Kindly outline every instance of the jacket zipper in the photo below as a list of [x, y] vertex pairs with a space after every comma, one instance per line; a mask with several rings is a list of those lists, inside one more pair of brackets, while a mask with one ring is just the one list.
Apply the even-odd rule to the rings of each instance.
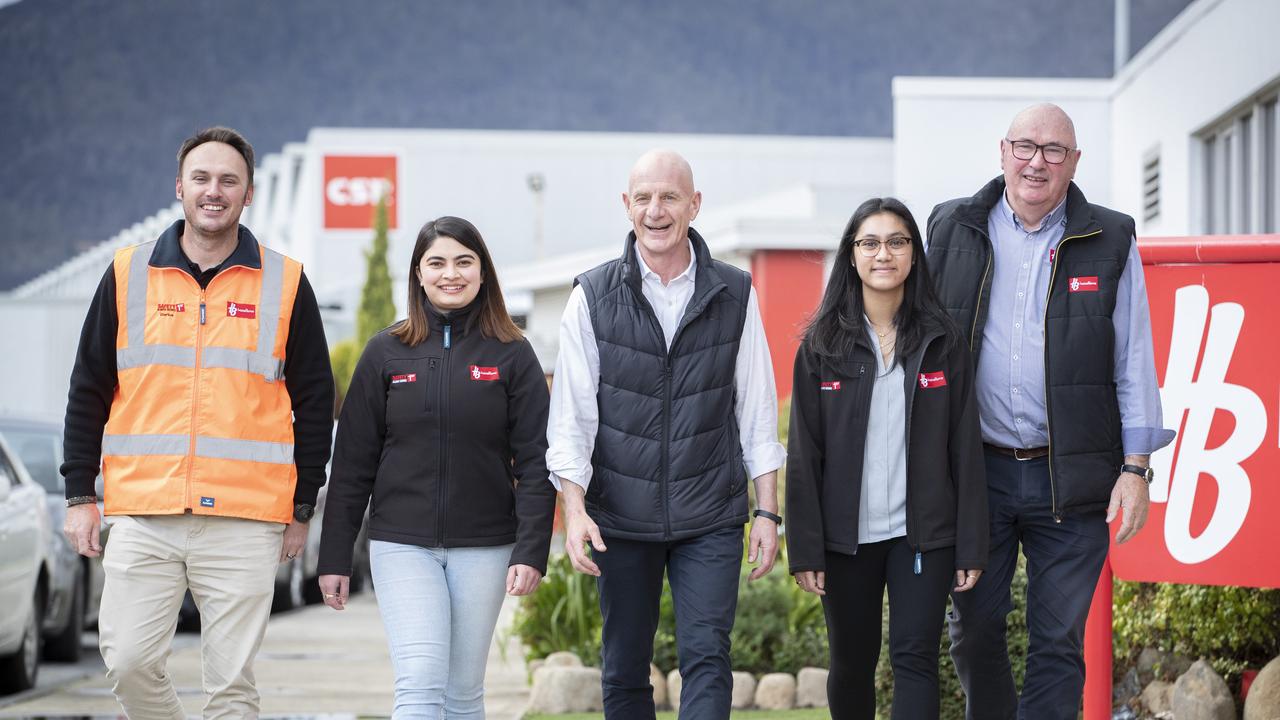
[[[908, 517], [910, 521], [908, 529], [908, 544], [915, 550], [913, 564], [913, 572], [917, 575], [922, 574], [922, 553], [918, 537], [912, 542], [913, 530], [918, 530], [918, 520], [915, 503], [911, 501], [912, 491], [910, 465], [910, 444], [911, 434], [910, 430], [915, 396], [917, 392], [913, 385], [910, 404], [904, 409], [906, 424], [904, 441], [906, 473]], [[913, 383], [917, 382], [922, 365], [924, 355], [936, 337], [927, 337], [921, 347], [908, 377]]]
[[206, 288], [201, 287], [199, 295], [199, 322], [197, 328], [192, 388], [192, 409], [187, 469], [187, 478], [185, 490], [185, 509], [190, 512], [194, 511], [193, 497], [194, 469], [196, 453], [196, 436], [199, 412], [199, 393], [203, 340], [203, 331], [207, 321]]
[[988, 236], [988, 256], [978, 288], [978, 296], [974, 306], [975, 308], [973, 321], [971, 327], [969, 342], [969, 348], [972, 354], [976, 346], [977, 338], [976, 332], [978, 320], [981, 312], [983, 287], [985, 287], [988, 275], [992, 266], [994, 253], [994, 249]]
[[448, 410], [447, 406], [448, 396], [448, 371], [451, 342], [451, 323], [444, 323], [442, 330], [442, 355], [441, 370], [438, 378], [439, 410], [439, 455], [440, 459], [437, 510], [437, 547], [442, 547], [444, 543], [444, 533], [446, 493], [445, 489], [448, 475], [448, 457], [447, 426]]
[[[1048, 438], [1048, 445], [1049, 473], [1051, 497], [1051, 512], [1055, 523], [1062, 523], [1062, 514], [1059, 510], [1057, 502], [1056, 484], [1054, 476], [1054, 458], [1052, 446], [1052, 410], [1050, 404], [1049, 382], [1050, 378], [1049, 369], [1049, 352], [1046, 338], [1044, 357], [1044, 397], [1046, 412], [1046, 426]], [[1047, 326], [1049, 303], [1061, 257], [1061, 248], [1069, 240], [1099, 235], [1103, 231], [1099, 230], [1091, 233], [1066, 237], [1059, 241], [1057, 248], [1054, 253], [1050, 280], [1046, 294], [1046, 303], [1042, 328], [1042, 334], [1047, 331]]]

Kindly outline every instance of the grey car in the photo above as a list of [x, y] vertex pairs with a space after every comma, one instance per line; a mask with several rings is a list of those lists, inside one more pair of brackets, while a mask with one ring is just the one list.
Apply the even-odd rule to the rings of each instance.
[[[74, 662], [80, 659], [82, 652], [82, 636], [85, 626], [96, 624], [104, 577], [101, 560], [80, 556], [61, 532], [66, 511], [64, 485], [60, 470], [63, 458], [63, 428], [59, 421], [29, 417], [0, 416], [0, 432], [34, 481], [44, 489], [51, 527], [48, 555], [52, 569], [42, 627], [43, 657], [48, 660]], [[106, 540], [107, 526], [104, 522], [102, 541]]]

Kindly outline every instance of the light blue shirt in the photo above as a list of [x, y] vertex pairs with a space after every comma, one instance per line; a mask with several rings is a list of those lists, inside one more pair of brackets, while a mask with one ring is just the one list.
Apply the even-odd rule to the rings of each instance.
[[869, 320], [864, 317], [864, 324], [877, 362], [866, 432], [859, 503], [858, 544], [878, 542], [906, 535], [906, 429], [904, 371], [901, 363], [896, 362], [896, 354], [890, 358], [891, 365], [886, 366], [878, 345], [878, 339]]
[[[994, 250], [993, 277], [976, 376], [976, 385], [983, 441], [1003, 447], [1024, 448], [1042, 447], [1048, 444], [1044, 367], [1044, 320], [1052, 267], [1049, 260], [1066, 232], [1065, 200], [1044, 217], [1038, 230], [1026, 230], [1003, 195], [988, 217], [988, 231]], [[1131, 242], [1127, 262], [1118, 282], [1116, 304], [1112, 316], [1115, 333], [1114, 366], [1122, 428], [1123, 451], [1127, 455], [1148, 455], [1171, 442], [1175, 433], [1162, 427], [1163, 418], [1157, 381], [1144, 276], [1136, 242]]]

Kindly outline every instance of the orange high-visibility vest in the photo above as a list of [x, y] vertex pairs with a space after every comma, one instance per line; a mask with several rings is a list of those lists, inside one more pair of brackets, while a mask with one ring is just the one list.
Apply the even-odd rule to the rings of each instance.
[[102, 444], [105, 511], [108, 515], [206, 514], [287, 523], [292, 519], [296, 474], [291, 400], [282, 377], [289, 325], [302, 270], [300, 263], [259, 245], [261, 266], [232, 265], [220, 271], [203, 291], [192, 275], [176, 267], [158, 267], [148, 264], [156, 245], [165, 239], [118, 250], [114, 260], [118, 322], [117, 358], [118, 381]]

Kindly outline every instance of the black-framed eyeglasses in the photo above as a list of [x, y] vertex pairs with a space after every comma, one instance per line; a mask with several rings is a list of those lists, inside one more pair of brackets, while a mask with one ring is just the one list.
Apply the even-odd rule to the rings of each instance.
[[1074, 148], [1069, 148], [1053, 143], [1041, 145], [1027, 140], [1014, 140], [1006, 138], [1006, 142], [1010, 143], [1012, 155], [1019, 160], [1030, 161], [1035, 155], [1037, 151], [1041, 152], [1045, 162], [1051, 164], [1060, 164], [1064, 162], [1068, 155]]
[[853, 244], [863, 256], [868, 257], [876, 256], [882, 243], [886, 246], [892, 255], [902, 255], [909, 249], [912, 243], [910, 239], [901, 237], [894, 237], [883, 240], [875, 239], [863, 239], [855, 240]]

